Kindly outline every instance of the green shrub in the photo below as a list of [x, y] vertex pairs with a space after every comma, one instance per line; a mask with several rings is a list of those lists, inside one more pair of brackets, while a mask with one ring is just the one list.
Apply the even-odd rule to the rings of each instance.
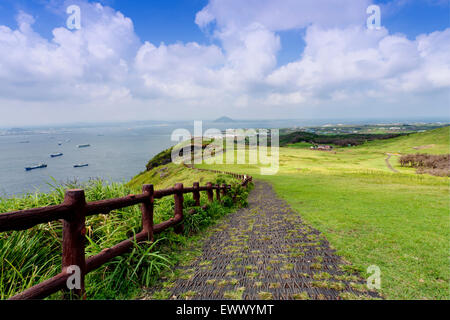
[[[192, 195], [184, 195], [184, 234], [178, 235], [170, 229], [155, 236], [155, 243], [149, 246], [135, 246], [130, 253], [117, 257], [86, 276], [87, 299], [125, 299], [135, 297], [140, 291], [142, 286], [149, 286], [156, 282], [161, 271], [170, 267], [178, 259], [172, 250], [187, 242], [189, 236], [202, 230], [235, 208], [230, 197], [224, 197], [224, 204], [215, 201], [206, 205], [206, 211], [194, 206]], [[48, 224], [40, 225], [25, 231], [0, 233], [0, 299], [6, 299], [58, 274], [61, 267], [61, 250], [62, 228], [60, 221]], [[113, 211], [110, 215], [98, 215], [86, 218], [86, 256], [99, 254], [103, 249], [111, 247], [141, 231], [141, 213], [139, 205]], [[35, 193], [9, 199], [0, 198], [0, 212], [6, 212], [58, 204], [63, 202], [65, 188], [84, 188], [87, 202], [122, 197], [133, 193], [126, 185], [119, 183], [107, 184], [100, 180], [93, 180], [85, 184], [72, 183], [64, 186], [55, 186], [51, 193]], [[172, 218], [174, 214], [174, 197], [165, 197], [155, 200], [154, 213], [154, 222], [157, 224]], [[243, 202], [247, 192], [243, 189], [237, 188], [238, 207]], [[201, 197], [201, 204], [205, 205], [208, 199], [203, 191]], [[49, 299], [59, 299], [63, 296], [58, 292]]]
[[173, 147], [172, 147], [161, 152], [155, 156], [147, 163], [146, 167], [147, 171], [149, 171], [156, 167], [157, 167], [171, 163], [172, 159], [172, 153]]

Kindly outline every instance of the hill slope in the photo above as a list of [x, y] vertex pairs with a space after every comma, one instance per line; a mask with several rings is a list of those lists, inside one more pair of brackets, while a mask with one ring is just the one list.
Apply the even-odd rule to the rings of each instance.
[[[381, 268], [382, 293], [389, 299], [449, 299], [450, 263], [448, 259], [450, 231], [448, 211], [449, 178], [436, 177], [428, 175], [417, 175], [414, 169], [400, 168], [395, 157], [389, 161], [400, 173], [392, 173], [386, 165], [387, 153], [426, 153], [435, 154], [450, 153], [450, 126], [429, 131], [382, 141], [372, 141], [356, 147], [337, 148], [332, 152], [313, 151], [305, 144], [294, 145], [280, 149], [280, 171], [274, 176], [261, 176], [259, 165], [212, 165], [217, 169], [249, 173], [256, 178], [271, 182], [279, 196], [285, 199], [310, 224], [324, 233], [337, 252], [355, 265], [363, 274], [372, 264]], [[207, 169], [213, 166], [203, 165]]]
[[445, 127], [423, 132], [410, 134], [406, 136], [399, 137], [387, 140], [377, 141], [371, 141], [363, 146], [370, 148], [375, 151], [376, 150], [403, 153], [420, 153], [441, 154], [450, 153], [450, 126]]
[[144, 172], [138, 175], [128, 182], [127, 186], [137, 191], [145, 184], [153, 184], [156, 189], [163, 189], [172, 187], [177, 183], [182, 182], [187, 187], [191, 187], [194, 182], [200, 182], [200, 185], [204, 185], [208, 182], [216, 183], [218, 180], [220, 184], [224, 183], [231, 184], [232, 178], [227, 175], [213, 173], [209, 172], [195, 171], [180, 165], [169, 163], [169, 164], [153, 168], [149, 171]]
[[335, 149], [334, 152], [324, 152], [309, 150], [309, 145], [302, 143], [292, 144], [285, 148], [281, 148], [281, 155], [280, 159], [283, 166], [284, 170], [291, 170], [295, 172], [300, 169], [317, 170], [323, 171], [324, 170], [378, 170], [387, 171], [391, 170], [386, 165], [385, 160], [391, 153], [392, 157], [389, 161], [394, 168], [404, 173], [414, 173], [416, 170], [400, 167], [398, 160], [398, 156], [402, 154], [420, 153], [439, 154], [445, 154], [450, 153], [450, 127], [445, 127], [421, 133], [415, 133], [390, 139], [370, 141], [355, 147], [344, 147]]
[[214, 122], [219, 123], [229, 123], [234, 122], [236, 121], [228, 117], [224, 116], [222, 117], [221, 117], [215, 120]]

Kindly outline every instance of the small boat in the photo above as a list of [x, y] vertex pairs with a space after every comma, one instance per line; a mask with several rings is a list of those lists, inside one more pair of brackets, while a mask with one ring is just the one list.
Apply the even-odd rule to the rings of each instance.
[[25, 170], [28, 171], [34, 170], [36, 169], [47, 168], [47, 164], [41, 164], [37, 165], [29, 167], [25, 167]]
[[50, 158], [54, 158], [63, 156], [63, 153], [57, 153], [49, 155], [52, 157]]
[[90, 165], [86, 164], [77, 164], [73, 166], [75, 167], [73, 168], [80, 168], [87, 167]]
[[29, 141], [21, 141], [18, 143], [23, 144], [28, 144], [31, 142]]
[[82, 145], [77, 145], [78, 148], [85, 148], [90, 147], [90, 144], [80, 144]]
[[58, 142], [58, 145], [61, 146], [62, 144], [62, 142]]

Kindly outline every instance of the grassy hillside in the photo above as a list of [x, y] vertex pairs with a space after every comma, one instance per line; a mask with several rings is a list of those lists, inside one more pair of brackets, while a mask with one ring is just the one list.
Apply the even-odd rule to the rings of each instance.
[[169, 163], [169, 164], [151, 169], [151, 170], [140, 174], [133, 178], [127, 185], [132, 189], [138, 191], [142, 188], [142, 185], [151, 183], [154, 184], [155, 189], [163, 189], [173, 187], [176, 183], [181, 182], [186, 186], [191, 187], [194, 182], [198, 182], [202, 185], [206, 185], [207, 182], [215, 183], [218, 179], [223, 183], [229, 184], [234, 180], [227, 175], [217, 174], [207, 172], [193, 171], [193, 170], [180, 165]]
[[415, 173], [414, 169], [401, 167], [398, 162], [399, 154], [420, 153], [441, 154], [450, 153], [450, 127], [445, 127], [426, 132], [412, 134], [387, 140], [381, 140], [371, 141], [359, 146], [351, 147], [336, 148], [333, 152], [322, 152], [313, 150], [309, 150], [309, 145], [304, 143], [293, 144], [285, 148], [281, 148], [282, 151], [280, 160], [284, 170], [288, 170], [295, 171], [304, 169], [333, 170], [347, 170], [360, 169], [390, 171], [386, 164], [385, 159], [391, 154], [390, 164], [396, 169], [404, 173]]
[[[132, 299], [141, 293], [142, 287], [148, 287], [155, 283], [162, 271], [168, 269], [174, 264], [187, 259], [176, 250], [194, 240], [192, 236], [215, 222], [224, 215], [235, 210], [231, 197], [225, 197], [222, 205], [216, 201], [208, 205], [205, 210], [193, 209], [192, 195], [186, 193], [184, 204], [185, 217], [183, 234], [177, 235], [169, 230], [156, 236], [156, 244], [149, 246], [136, 246], [131, 253], [116, 258], [86, 276], [87, 299]], [[40, 225], [23, 232], [6, 232], [0, 234], [0, 300], [8, 298], [59, 273], [61, 266], [61, 249], [62, 227], [60, 221], [48, 224]], [[107, 184], [101, 181], [93, 181], [83, 185], [56, 186], [53, 192], [30, 194], [14, 198], [0, 198], [0, 213], [58, 204], [64, 200], [64, 190], [68, 188], [85, 188], [87, 202], [121, 197], [140, 192], [143, 183], [154, 183], [156, 189], [166, 188], [182, 181], [187, 185], [199, 180], [203, 184], [208, 181], [235, 184], [240, 184], [240, 181], [207, 172], [200, 172], [171, 164], [166, 167], [156, 168], [137, 177], [127, 185], [119, 183]], [[132, 206], [112, 212], [108, 215], [98, 215], [87, 218], [86, 224], [87, 234], [86, 256], [91, 256], [99, 253], [105, 248], [111, 247], [141, 231], [142, 227], [140, 206]], [[154, 218], [156, 225], [173, 217], [174, 207], [173, 196], [155, 200]], [[241, 188], [235, 188], [238, 192], [238, 205], [245, 204], [247, 192]], [[201, 206], [208, 203], [205, 195], [201, 192]], [[56, 293], [50, 299], [61, 299], [61, 293]]]
[[[363, 273], [372, 265], [381, 267], [382, 293], [389, 299], [449, 299], [450, 264], [449, 257], [450, 246], [449, 193], [449, 179], [427, 175], [416, 175], [414, 169], [400, 168], [395, 157], [389, 161], [400, 173], [393, 173], [386, 164], [387, 153], [413, 153], [418, 152], [435, 154], [448, 153], [450, 146], [449, 137], [450, 131], [448, 127], [387, 140], [369, 142], [357, 147], [339, 148], [334, 153], [309, 150], [308, 145], [294, 145], [280, 149], [280, 170], [276, 176], [261, 176], [258, 165], [215, 165], [214, 167], [236, 172], [252, 174], [255, 178], [267, 180], [273, 184], [275, 191], [303, 216], [306, 221], [323, 232], [341, 255]], [[206, 168], [211, 166], [201, 165]]]
[[364, 146], [373, 151], [382, 151], [404, 153], [422, 153], [441, 154], [450, 152], [450, 126], [424, 132], [411, 134], [410, 135], [391, 139], [383, 141], [379, 140], [368, 143]]

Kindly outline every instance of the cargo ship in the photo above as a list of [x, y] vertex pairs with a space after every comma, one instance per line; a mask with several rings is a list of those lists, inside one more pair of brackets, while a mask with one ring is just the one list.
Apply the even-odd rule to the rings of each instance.
[[90, 165], [86, 164], [77, 164], [73, 166], [75, 167], [73, 168], [80, 168], [87, 167]]
[[34, 170], [36, 169], [47, 168], [47, 164], [41, 164], [37, 165], [28, 167], [25, 167], [25, 170], [28, 171]]
[[50, 158], [54, 158], [63, 156], [63, 153], [57, 153], [49, 155], [52, 157]]

